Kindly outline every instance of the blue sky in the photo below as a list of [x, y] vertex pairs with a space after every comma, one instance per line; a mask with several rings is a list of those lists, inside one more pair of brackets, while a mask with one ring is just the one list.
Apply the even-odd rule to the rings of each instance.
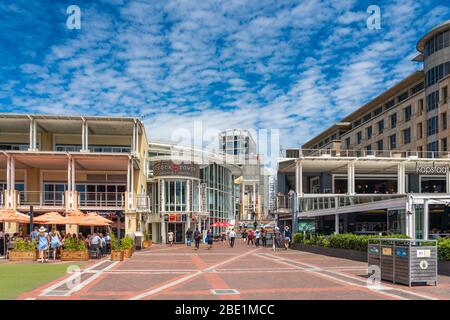
[[[1, 112], [143, 116], [150, 139], [170, 140], [175, 129], [192, 128], [194, 120], [202, 120], [204, 129], [246, 128], [251, 129], [280, 129], [281, 146], [297, 146], [422, 66], [410, 60], [416, 55], [415, 44], [420, 37], [435, 25], [450, 18], [449, 1], [347, 1], [284, 1], [280, 0], [174, 1], [134, 1], [116, 0], [94, 1], [20, 1], [0, 2], [0, 108]], [[69, 30], [66, 26], [66, 8], [73, 3], [81, 8], [81, 30]], [[381, 30], [369, 30], [366, 25], [368, 5], [378, 5], [381, 9]]]

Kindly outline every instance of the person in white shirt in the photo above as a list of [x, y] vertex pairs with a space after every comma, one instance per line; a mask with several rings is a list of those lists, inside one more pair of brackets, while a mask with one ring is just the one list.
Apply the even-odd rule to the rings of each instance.
[[229, 232], [230, 247], [232, 247], [233, 249], [234, 245], [236, 236], [236, 233], [232, 228]]

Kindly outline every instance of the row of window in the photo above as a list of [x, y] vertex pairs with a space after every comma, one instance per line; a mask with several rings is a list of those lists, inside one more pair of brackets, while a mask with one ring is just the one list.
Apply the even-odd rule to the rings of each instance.
[[438, 108], [439, 104], [439, 91], [435, 91], [427, 95], [426, 99], [427, 107], [427, 111], [430, 111], [435, 109]]
[[[131, 149], [129, 146], [105, 146], [93, 145], [89, 145], [88, 148], [91, 152], [108, 153], [129, 153]], [[81, 145], [56, 145], [56, 151], [65, 152], [80, 152], [82, 147]]]
[[426, 78], [426, 82], [427, 86], [430, 86], [436, 83], [447, 75], [450, 74], [450, 61], [443, 63], [428, 70], [425, 76]]
[[448, 31], [441, 32], [435, 35], [425, 43], [425, 48], [424, 53], [426, 57], [427, 57], [440, 50], [444, 48], [449, 47], [450, 41], [450, 30], [446, 30]]

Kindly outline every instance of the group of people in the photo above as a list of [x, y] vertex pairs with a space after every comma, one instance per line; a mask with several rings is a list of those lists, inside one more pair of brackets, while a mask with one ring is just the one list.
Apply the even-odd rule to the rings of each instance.
[[[248, 246], [253, 245], [257, 247], [266, 247], [267, 245], [268, 232], [264, 227], [254, 230], [240, 227], [240, 229], [243, 240]], [[236, 231], [232, 228], [228, 228], [220, 233], [219, 238], [223, 246], [228, 246], [232, 248], [235, 246], [237, 235]], [[197, 227], [194, 231], [190, 228], [186, 229], [186, 245], [191, 247], [194, 240], [195, 246], [194, 250], [198, 250], [202, 239], [203, 234], [202, 234]], [[291, 233], [287, 225], [281, 233], [276, 227], [274, 240], [280, 242], [287, 251], [291, 241]], [[214, 239], [214, 234], [211, 228], [206, 232], [205, 242], [207, 245], [208, 250], [212, 248]], [[173, 232], [168, 232], [168, 242], [171, 247], [174, 242], [174, 236]]]
[[37, 259], [41, 262], [47, 261], [51, 256], [55, 261], [60, 255], [61, 251], [69, 240], [75, 239], [79, 242], [83, 242], [84, 246], [97, 252], [97, 256], [106, 255], [110, 248], [111, 238], [109, 234], [104, 234], [95, 232], [86, 236], [81, 233], [67, 233], [64, 231], [59, 232], [54, 225], [48, 233], [47, 230], [44, 226], [38, 227], [36, 226], [29, 236], [17, 233], [14, 233], [12, 237], [0, 230], [0, 255], [7, 255], [8, 251], [13, 250], [18, 240], [32, 241], [36, 243], [36, 248], [39, 254]]

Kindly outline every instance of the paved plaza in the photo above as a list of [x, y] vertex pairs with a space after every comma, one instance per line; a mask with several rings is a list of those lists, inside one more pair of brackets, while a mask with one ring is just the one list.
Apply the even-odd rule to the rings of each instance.
[[210, 251], [204, 245], [197, 252], [184, 245], [165, 246], [155, 245], [149, 249], [136, 252], [133, 257], [122, 262], [113, 262], [106, 259], [89, 263], [81, 272], [68, 275], [20, 296], [19, 299], [123, 299], [140, 300], [177, 299], [184, 300], [255, 299], [259, 300], [272, 299], [331, 299], [372, 300], [389, 299], [394, 300], [417, 299], [450, 299], [450, 277], [440, 276], [438, 286], [418, 286], [410, 287], [383, 282], [380, 289], [370, 289], [367, 285], [367, 264], [350, 260], [336, 258], [293, 250], [275, 252], [270, 248], [247, 247], [240, 238], [235, 248], [225, 247], [216, 242]]

